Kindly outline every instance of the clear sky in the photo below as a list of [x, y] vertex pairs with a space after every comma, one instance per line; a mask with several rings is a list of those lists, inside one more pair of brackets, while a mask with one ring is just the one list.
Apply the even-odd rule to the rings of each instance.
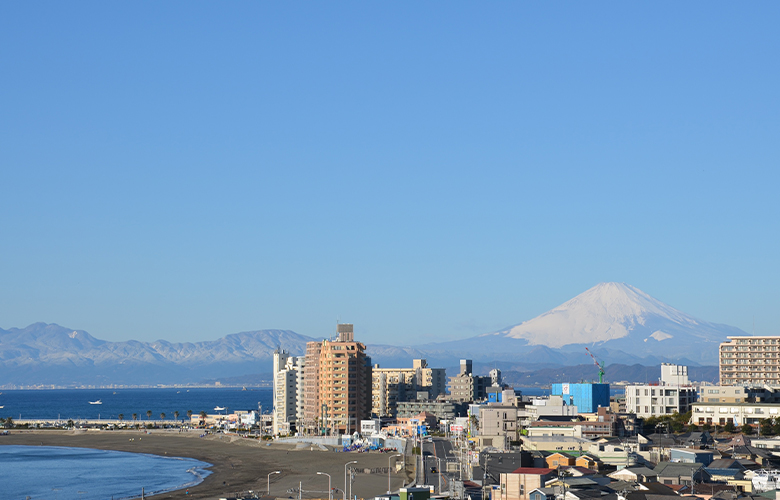
[[410, 344], [471, 336], [528, 320], [602, 281], [624, 281], [698, 318], [768, 334], [780, 334], [780, 221], [780, 43], [778, 2], [186, 2], [0, 2], [0, 328], [23, 327], [36, 321], [53, 322], [111, 340], [207, 340], [240, 331], [280, 327], [316, 337], [331, 334], [338, 319], [355, 323], [356, 337], [367, 342]]

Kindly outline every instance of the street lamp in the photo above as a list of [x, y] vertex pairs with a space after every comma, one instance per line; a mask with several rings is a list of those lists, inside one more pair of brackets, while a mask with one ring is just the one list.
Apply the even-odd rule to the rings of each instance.
[[270, 496], [270, 476], [274, 474], [279, 474], [282, 472], [280, 471], [275, 471], [268, 474], [268, 480], [267, 491], [267, 495]]
[[[347, 463], [346, 463], [344, 467], [344, 483], [343, 496], [344, 500], [347, 500], [346, 494], [347, 488], [347, 467], [348, 465], [357, 463], [357, 461], [351, 461]], [[351, 495], [351, 488], [350, 490], [350, 497]], [[351, 483], [350, 481], [350, 485], [351, 487]]]
[[391, 492], [391, 472], [390, 474], [391, 460], [392, 458], [397, 457], [404, 456], [400, 454], [395, 454], [397, 455], [392, 455], [388, 457], [388, 488], [387, 493], [390, 494]]
[[331, 478], [331, 475], [323, 472], [316, 472], [316, 474], [320, 475], [324, 475], [328, 476], [329, 483], [328, 484], [328, 489], [329, 497], [328, 495], [329, 500], [332, 500]]

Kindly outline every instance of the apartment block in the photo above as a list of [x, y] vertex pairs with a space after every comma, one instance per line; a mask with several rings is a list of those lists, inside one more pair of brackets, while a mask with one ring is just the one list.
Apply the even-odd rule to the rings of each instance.
[[307, 343], [307, 349], [304, 372], [304, 412], [305, 424], [309, 430], [321, 434], [349, 433], [359, 429], [360, 421], [369, 419], [371, 415], [371, 367], [370, 358], [365, 353], [365, 344], [354, 341], [353, 324], [339, 324], [337, 328], [338, 333], [335, 339]]
[[722, 403], [718, 404], [714, 403], [697, 402], [692, 405], [692, 412], [691, 423], [699, 425], [709, 424], [722, 426], [731, 421], [737, 427], [745, 424], [758, 425], [762, 419], [776, 418], [780, 417], [780, 404], [760, 403], [734, 403], [728, 404]]
[[273, 434], [289, 434], [296, 431], [297, 422], [303, 419], [304, 362], [306, 358], [293, 356], [286, 351], [277, 349], [273, 354], [273, 388], [274, 392], [273, 407]]
[[414, 359], [412, 368], [381, 368], [376, 364], [372, 371], [372, 413], [378, 417], [391, 416], [397, 416], [397, 403], [418, 399], [420, 391], [426, 393], [429, 399], [434, 399], [441, 394], [446, 394], [446, 387], [445, 368], [428, 368], [426, 359]]
[[720, 344], [719, 357], [720, 385], [765, 385], [776, 386], [780, 385], [780, 336], [730, 336], [728, 341]]
[[688, 377], [688, 371], [686, 366], [664, 363], [661, 367], [661, 378], [658, 383], [635, 385], [629, 385], [625, 387], [626, 411], [632, 412], [637, 416], [645, 418], [653, 416], [671, 415], [675, 413], [685, 413], [690, 411], [692, 403], [696, 400], [697, 388], [690, 384]]
[[464, 402], [483, 400], [487, 397], [486, 388], [491, 385], [492, 381], [491, 376], [479, 376], [473, 375], [472, 366], [472, 361], [467, 359], [460, 360], [460, 371], [458, 375], [450, 378], [450, 397], [453, 401]]

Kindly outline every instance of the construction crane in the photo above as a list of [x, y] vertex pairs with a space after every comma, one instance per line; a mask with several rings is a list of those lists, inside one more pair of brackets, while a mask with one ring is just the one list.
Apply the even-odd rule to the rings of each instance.
[[603, 383], [603, 377], [605, 373], [605, 362], [599, 363], [596, 358], [586, 346], [585, 348], [586, 350], [590, 356], [593, 360], [595, 365], [598, 367], [599, 383]]

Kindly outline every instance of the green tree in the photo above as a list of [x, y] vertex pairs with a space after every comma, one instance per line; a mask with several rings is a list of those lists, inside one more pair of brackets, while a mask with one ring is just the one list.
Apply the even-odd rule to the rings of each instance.
[[702, 430], [704, 431], [708, 431], [712, 430], [712, 428], [711, 424], [707, 423], [706, 423], [702, 425]]
[[137, 421], [138, 417], [138, 414], [137, 413], [133, 413], [132, 416], [133, 421]]
[[119, 415], [118, 413], [118, 418], [120, 422], [124, 420], [124, 415], [125, 414], [121, 413]]
[[75, 425], [73, 420], [71, 419], [69, 419], [66, 424], [68, 428], [71, 428], [71, 430], [74, 426]]
[[4, 427], [7, 428], [13, 428], [15, 425], [12, 418], [11, 417], [7, 417], [4, 422]]
[[753, 432], [753, 427], [749, 424], [744, 424], [741, 428], [741, 432], [746, 435], [751, 435]]
[[760, 431], [762, 435], [767, 436], [774, 434], [774, 430], [771, 419], [760, 419]]
[[179, 416], [180, 414], [178, 410], [176, 411], [174, 411], [174, 416], [177, 421], [178, 421]]
[[190, 418], [191, 420], [192, 414], [193, 416], [193, 411], [191, 410], [187, 410], [187, 413], [186, 411], [189, 420]]
[[160, 415], [161, 420], [165, 421], [166, 414], [163, 412], [161, 412]]
[[723, 429], [725, 433], [734, 433], [736, 429], [735, 428], [733, 421], [729, 420], [725, 425]]
[[152, 414], [152, 411], [150, 410], [149, 409], [146, 413], [148, 419], [150, 419]]
[[201, 419], [205, 419], [207, 417], [207, 413], [205, 411], [201, 411], [199, 414], [199, 415]]
[[698, 431], [698, 427], [696, 424], [692, 423], [690, 425], [689, 423], [687, 430], [690, 432], [694, 432]]

